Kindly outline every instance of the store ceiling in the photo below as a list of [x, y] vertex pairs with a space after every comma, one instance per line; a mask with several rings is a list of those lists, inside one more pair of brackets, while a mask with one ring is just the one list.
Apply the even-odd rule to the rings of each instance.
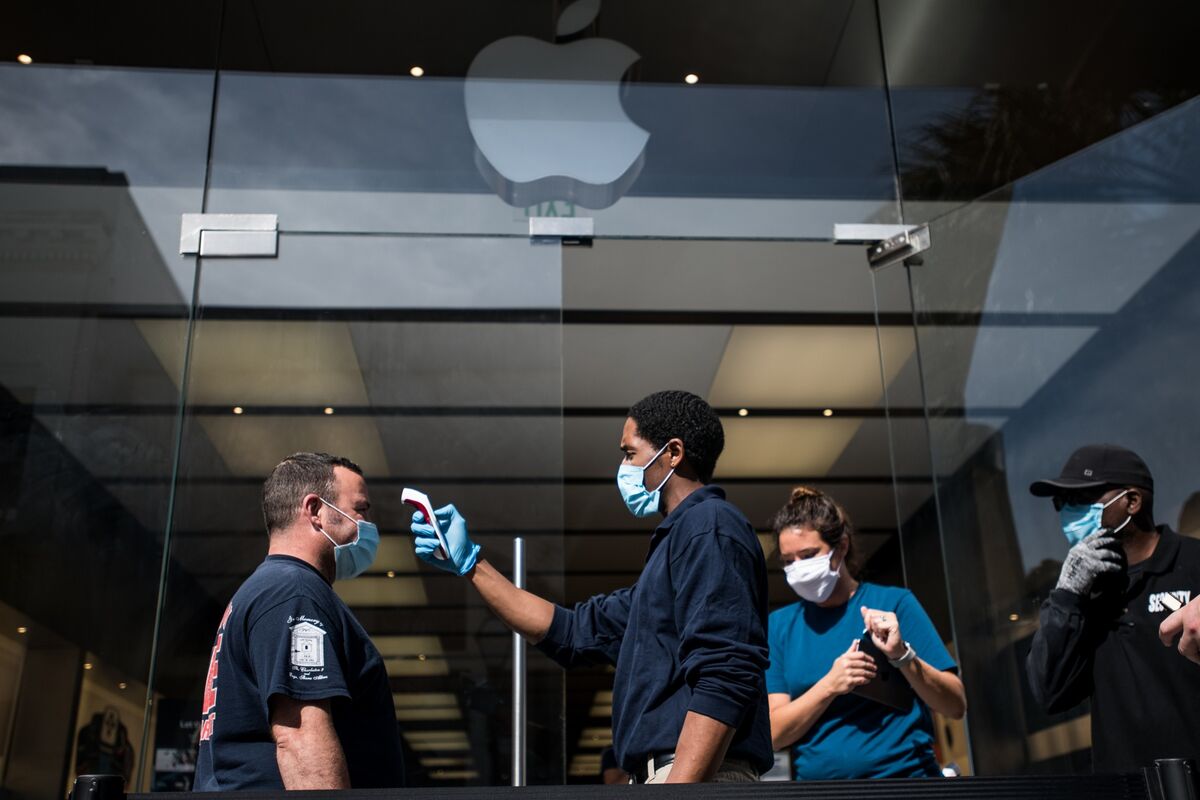
[[[1104, 0], [1086, 6], [1025, 0], [882, 0], [877, 4], [868, 0], [747, 0], [737, 3], [685, 0], [605, 0], [591, 34], [617, 39], [642, 54], [633, 79], [674, 84], [693, 71], [704, 83], [789, 86], [878, 85], [883, 81], [878, 48], [882, 37], [892, 86], [1048, 85], [1069, 88], [1122, 85], [1138, 87], [1200, 85], [1200, 69], [1188, 46], [1200, 20], [1200, 8], [1186, 0], [1169, 0], [1148, 6], [1128, 0]], [[0, 46], [5, 59], [29, 52], [36, 62], [211, 69], [219, 61], [224, 68], [284, 72], [401, 75], [419, 63], [427, 76], [462, 77], [478, 50], [500, 37], [518, 35], [549, 39], [565, 2], [558, 0], [459, 0], [427, 3], [350, 0], [333, 5], [315, 0], [257, 0], [225, 3], [207, 0], [180, 5], [143, 1], [114, 4], [93, 4], [60, 0], [7, 8]], [[223, 12], [225, 37], [217, 36]]]

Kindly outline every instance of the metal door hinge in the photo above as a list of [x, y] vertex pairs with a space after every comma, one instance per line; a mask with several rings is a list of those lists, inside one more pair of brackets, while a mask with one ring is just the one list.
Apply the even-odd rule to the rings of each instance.
[[834, 224], [834, 244], [867, 244], [868, 265], [873, 268], [879, 268], [903, 261], [913, 266], [920, 261], [908, 262], [910, 258], [928, 249], [931, 244], [929, 225], [851, 224]]
[[278, 240], [278, 217], [274, 214], [204, 214], [184, 213], [181, 219], [180, 253], [186, 255], [199, 255], [205, 257], [276, 257]]

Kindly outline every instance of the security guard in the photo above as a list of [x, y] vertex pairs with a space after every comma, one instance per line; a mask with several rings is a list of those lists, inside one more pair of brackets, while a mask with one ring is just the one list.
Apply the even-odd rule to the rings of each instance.
[[1032, 495], [1052, 498], [1070, 547], [1055, 589], [1041, 607], [1041, 627], [1034, 637], [1026, 666], [1033, 694], [1050, 713], [1062, 712], [1091, 699], [1094, 771], [1125, 772], [1152, 765], [1156, 758], [1194, 758], [1200, 755], [1200, 679], [1195, 666], [1159, 643], [1159, 626], [1169, 614], [1183, 607], [1200, 585], [1200, 541], [1181, 537], [1165, 525], [1155, 526], [1153, 519], [1153, 477], [1143, 460], [1130, 450], [1114, 445], [1088, 445], [1073, 452], [1057, 478], [1037, 481], [1030, 486]]

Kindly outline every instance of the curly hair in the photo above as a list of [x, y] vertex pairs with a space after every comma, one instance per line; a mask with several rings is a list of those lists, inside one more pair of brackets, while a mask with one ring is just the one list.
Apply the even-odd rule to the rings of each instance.
[[639, 437], [649, 442], [657, 449], [674, 437], [683, 441], [685, 457], [702, 483], [710, 483], [718, 459], [724, 449], [724, 430], [718, 415], [706, 401], [690, 392], [679, 390], [669, 390], [653, 393], [631, 406], [627, 416], [635, 421]]
[[816, 531], [824, 542], [836, 549], [845, 540], [847, 544], [845, 562], [851, 575], [856, 575], [859, 567], [856, 556], [853, 524], [845, 510], [830, 496], [819, 490], [804, 486], [797, 486], [792, 491], [787, 504], [773, 515], [769, 523], [777, 539], [781, 532], [790, 528], [803, 528]]

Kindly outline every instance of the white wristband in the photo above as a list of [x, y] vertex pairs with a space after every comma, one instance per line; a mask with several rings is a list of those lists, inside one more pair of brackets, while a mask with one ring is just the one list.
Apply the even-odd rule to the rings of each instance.
[[899, 669], [916, 659], [916, 654], [910, 643], [905, 642], [906, 651], [902, 656], [894, 660], [889, 660], [889, 664], [895, 668]]

